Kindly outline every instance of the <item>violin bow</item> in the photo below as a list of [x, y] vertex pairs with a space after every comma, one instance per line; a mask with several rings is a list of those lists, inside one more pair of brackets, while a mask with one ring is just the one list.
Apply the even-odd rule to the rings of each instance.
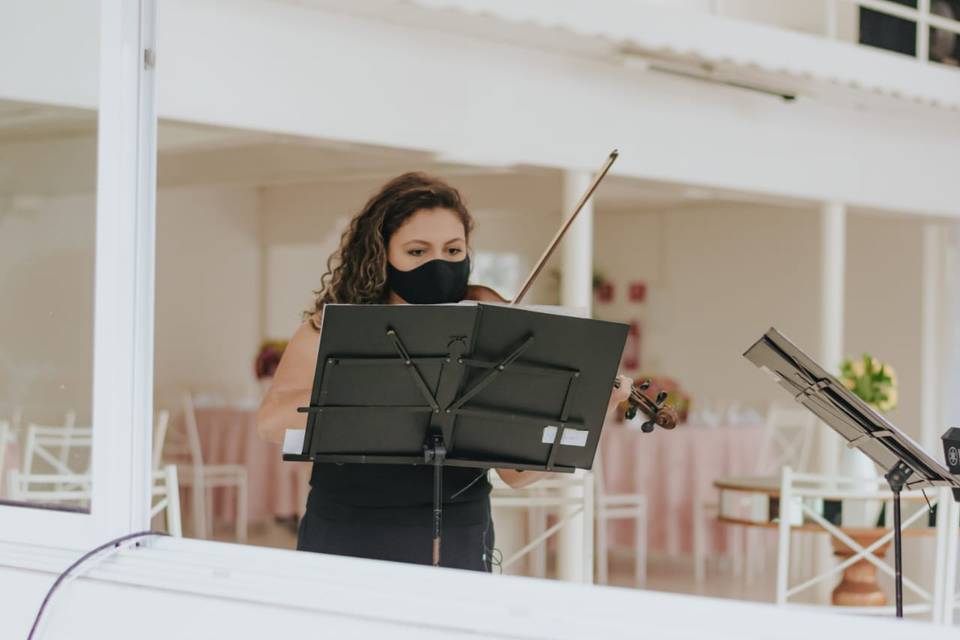
[[510, 304], [515, 305], [519, 304], [551, 256], [561, 240], [577, 216], [589, 200], [620, 154], [615, 148], [610, 154], [588, 188], [582, 196], [570, 216], [566, 219], [525, 280], [519, 291]]

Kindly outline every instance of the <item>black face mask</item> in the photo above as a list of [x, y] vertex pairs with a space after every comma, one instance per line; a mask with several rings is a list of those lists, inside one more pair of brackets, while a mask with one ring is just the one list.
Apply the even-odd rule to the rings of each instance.
[[463, 260], [454, 262], [442, 259], [434, 259], [408, 271], [400, 271], [387, 262], [387, 286], [405, 301], [412, 304], [431, 304], [459, 302], [465, 298], [470, 269], [469, 256]]

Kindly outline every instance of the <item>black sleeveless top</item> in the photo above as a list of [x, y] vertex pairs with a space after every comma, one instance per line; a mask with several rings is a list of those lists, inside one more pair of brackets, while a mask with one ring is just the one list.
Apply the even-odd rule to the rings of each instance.
[[[395, 465], [315, 463], [311, 475], [310, 503], [318, 516], [327, 520], [405, 524], [429, 524], [432, 520], [433, 496], [433, 467], [425, 465]], [[443, 524], [482, 524], [489, 516], [489, 496], [491, 488], [484, 469], [445, 467], [443, 471]]]

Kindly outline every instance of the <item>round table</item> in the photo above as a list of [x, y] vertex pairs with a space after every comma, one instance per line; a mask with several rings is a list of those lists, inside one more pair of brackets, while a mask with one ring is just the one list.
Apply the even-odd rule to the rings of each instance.
[[[713, 483], [720, 493], [718, 521], [729, 525], [768, 528], [779, 528], [779, 512], [780, 478], [767, 476], [722, 477]], [[886, 598], [877, 581], [876, 567], [865, 558], [861, 559], [845, 569], [841, 580], [831, 595], [833, 604], [841, 606], [882, 606], [887, 604]], [[866, 548], [890, 532], [888, 528], [840, 527], [842, 531], [860, 545]], [[843, 559], [853, 556], [855, 552], [834, 536], [830, 536], [835, 555]], [[790, 525], [792, 531], [829, 533], [818, 524], [804, 520], [799, 524]], [[934, 534], [933, 528], [904, 528], [903, 536], [929, 536]], [[872, 553], [877, 557], [883, 558], [890, 544], [886, 543]], [[835, 501], [843, 501], [839, 495]], [[825, 496], [824, 501], [832, 500]]]

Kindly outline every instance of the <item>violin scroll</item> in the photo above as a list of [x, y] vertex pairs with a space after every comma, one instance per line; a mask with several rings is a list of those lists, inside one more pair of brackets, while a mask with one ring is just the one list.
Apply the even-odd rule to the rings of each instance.
[[[644, 393], [650, 386], [650, 381], [646, 380], [637, 385], [633, 385], [628, 402], [629, 406], [625, 413], [626, 419], [633, 419], [637, 414], [639, 410], [649, 419], [641, 425], [641, 430], [646, 433], [652, 432], [656, 425], [668, 430], [675, 428], [679, 420], [678, 415], [674, 407], [665, 404], [668, 394], [664, 391], [660, 391], [654, 400]], [[619, 387], [619, 377], [614, 384]]]

